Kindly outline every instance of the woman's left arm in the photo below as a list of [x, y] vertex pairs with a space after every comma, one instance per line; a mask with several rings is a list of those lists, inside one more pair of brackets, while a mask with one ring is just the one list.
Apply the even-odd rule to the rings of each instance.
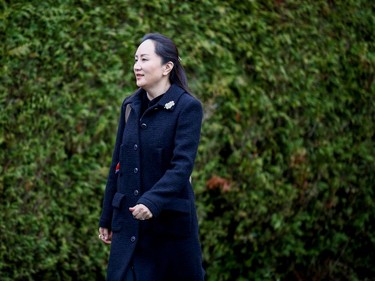
[[142, 204], [148, 207], [152, 214], [152, 215], [157, 217], [163, 208], [163, 205], [169, 201], [174, 199], [189, 182], [189, 178], [192, 172], [199, 144], [203, 113], [202, 105], [198, 100], [189, 95], [184, 95], [186, 97], [178, 102], [183, 102], [183, 107], [179, 113], [175, 135], [173, 154], [170, 167], [159, 181], [148, 191], [144, 193], [138, 201], [137, 204]]

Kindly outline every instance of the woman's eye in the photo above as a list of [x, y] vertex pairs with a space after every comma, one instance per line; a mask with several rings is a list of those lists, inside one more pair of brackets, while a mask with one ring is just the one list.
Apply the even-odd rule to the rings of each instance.
[[[140, 59], [142, 62], [148, 61], [148, 59], [145, 59], [144, 58]], [[134, 62], [136, 63], [140, 60], [137, 59], [135, 59]]]

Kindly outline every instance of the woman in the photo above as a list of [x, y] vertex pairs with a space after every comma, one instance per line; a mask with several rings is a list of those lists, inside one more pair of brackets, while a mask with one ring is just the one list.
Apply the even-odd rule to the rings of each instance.
[[102, 214], [100, 220], [99, 237], [105, 244], [111, 244], [111, 248], [107, 273], [107, 281], [135, 280], [140, 281], [164, 281], [173, 280], [200, 281], [204, 279], [201, 252], [198, 236], [198, 227], [193, 190], [189, 180], [193, 167], [199, 142], [202, 116], [202, 107], [199, 101], [188, 93], [186, 76], [180, 61], [177, 48], [170, 39], [160, 34], [148, 34], [142, 40], [135, 54], [134, 72], [139, 89], [123, 101], [115, 147], [104, 197]]

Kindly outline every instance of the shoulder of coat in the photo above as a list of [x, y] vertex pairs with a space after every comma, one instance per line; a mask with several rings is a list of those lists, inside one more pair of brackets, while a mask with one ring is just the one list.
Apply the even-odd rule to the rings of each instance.
[[185, 91], [184, 94], [180, 95], [182, 96], [180, 97], [182, 102], [193, 103], [197, 103], [202, 104], [200, 100], [191, 94]]

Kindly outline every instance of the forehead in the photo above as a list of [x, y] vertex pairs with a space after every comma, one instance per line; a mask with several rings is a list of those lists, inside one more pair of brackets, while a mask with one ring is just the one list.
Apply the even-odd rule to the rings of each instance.
[[139, 45], [139, 46], [137, 50], [135, 55], [138, 56], [147, 55], [151, 55], [155, 54], [155, 45], [153, 41], [151, 40], [147, 40], [143, 42]]

